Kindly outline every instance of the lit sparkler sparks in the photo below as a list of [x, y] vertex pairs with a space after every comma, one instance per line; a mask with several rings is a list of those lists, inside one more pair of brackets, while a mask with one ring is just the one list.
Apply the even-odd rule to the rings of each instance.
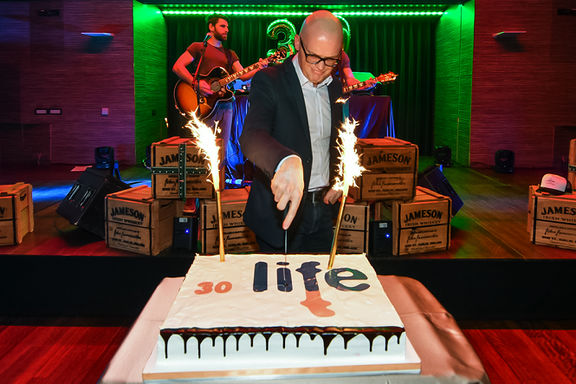
[[328, 269], [333, 267], [337, 246], [337, 241], [338, 237], [345, 204], [348, 194], [349, 186], [356, 186], [355, 179], [361, 175], [365, 168], [360, 165], [359, 156], [355, 149], [355, 145], [357, 140], [354, 130], [358, 125], [357, 121], [346, 118], [341, 127], [340, 126], [338, 149], [339, 154], [338, 175], [336, 178], [334, 188], [343, 192], [342, 196], [330, 255]]
[[219, 234], [219, 248], [220, 260], [222, 263], [225, 259], [223, 229], [221, 206], [220, 186], [219, 163], [219, 158], [220, 148], [217, 144], [217, 135], [220, 131], [217, 121], [213, 130], [199, 120], [195, 113], [190, 113], [190, 118], [185, 127], [190, 130], [193, 136], [196, 140], [196, 144], [204, 155], [208, 163], [208, 170], [212, 179], [212, 183], [216, 193], [217, 203], [218, 228]]

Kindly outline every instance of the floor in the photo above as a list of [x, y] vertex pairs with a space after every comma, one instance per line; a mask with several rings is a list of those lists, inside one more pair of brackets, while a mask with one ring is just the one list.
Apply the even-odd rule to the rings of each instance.
[[[510, 260], [527, 261], [548, 260], [552, 262], [576, 259], [576, 251], [531, 244], [527, 230], [528, 185], [538, 184], [543, 174], [555, 170], [533, 169], [517, 169], [511, 174], [501, 174], [489, 169], [474, 169], [455, 166], [443, 168], [444, 175], [464, 203], [451, 222], [451, 245], [449, 250], [402, 257], [406, 261], [455, 260]], [[28, 317], [3, 313], [0, 317], [0, 361], [0, 376], [3, 382], [26, 383], [63, 383], [72, 382], [95, 383], [127, 332], [133, 319], [132, 314], [120, 314], [118, 319], [107, 318], [102, 322], [98, 315], [88, 319], [76, 320], [67, 313], [62, 316]], [[576, 383], [576, 318], [532, 321], [497, 319], [492, 321], [468, 319], [459, 322], [469, 340], [482, 360], [492, 383]], [[10, 184], [20, 181], [31, 183], [34, 189], [35, 231], [26, 236], [21, 245], [0, 247], [0, 262], [27, 257], [46, 256], [47, 266], [56, 255], [62, 264], [62, 257], [70, 256], [70, 261], [118, 258], [119, 262], [147, 261], [139, 255], [108, 248], [103, 240], [71, 224], [56, 212], [58, 205], [82, 171], [73, 171], [73, 165], [55, 165], [28, 169], [6, 168], [0, 172], [0, 184]], [[150, 173], [145, 167], [137, 166], [121, 170], [122, 180], [133, 185], [149, 184]], [[419, 169], [424, 170], [430, 163], [430, 159], [422, 159]], [[164, 258], [183, 255], [168, 251]], [[488, 280], [478, 284], [491, 284]]]
[[[26, 383], [61, 384], [70, 383], [95, 384], [118, 348], [129, 329], [127, 326], [86, 326], [65, 324], [40, 326], [24, 325], [0, 325], [0, 374], [3, 383]], [[462, 324], [463, 332], [481, 359], [492, 384], [541, 383], [567, 384], [576, 382], [576, 324], [540, 323], [495, 322], [480, 324]], [[473, 328], [479, 325], [485, 328]]]
[[[576, 259], [576, 251], [531, 244], [527, 229], [528, 187], [539, 183], [541, 176], [550, 171], [542, 169], [519, 169], [511, 174], [501, 174], [489, 169], [475, 169], [455, 166], [442, 168], [445, 178], [464, 204], [452, 219], [450, 248], [445, 251], [418, 254], [406, 256], [413, 259], [486, 259], [490, 258], [513, 259]], [[0, 184], [10, 184], [20, 181], [31, 183], [33, 188], [36, 230], [24, 238], [23, 244], [0, 247], [0, 254], [59, 255], [91, 256], [95, 255], [128, 256], [132, 253], [106, 247], [104, 242], [71, 224], [56, 212], [59, 204], [81, 173], [72, 171], [74, 166], [57, 165], [46, 167], [23, 169], [3, 169], [0, 178]], [[150, 186], [150, 172], [141, 165], [121, 170], [122, 180], [133, 186], [145, 184]], [[425, 158], [421, 160], [420, 169], [424, 171], [431, 159]]]

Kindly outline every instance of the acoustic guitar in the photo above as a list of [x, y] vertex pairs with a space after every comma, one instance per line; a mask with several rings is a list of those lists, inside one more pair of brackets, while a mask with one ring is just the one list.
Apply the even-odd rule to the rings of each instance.
[[379, 75], [378, 77], [374, 78], [361, 82], [349, 86], [343, 87], [343, 93], [345, 94], [357, 89], [359, 89], [367, 85], [368, 85], [371, 80], [375, 80], [380, 83], [385, 83], [394, 81], [398, 75], [393, 72], [387, 72], [389, 73]]
[[[251, 65], [245, 68], [241, 71], [230, 74], [222, 67], [215, 67], [211, 69], [207, 75], [199, 75], [199, 78], [208, 82], [214, 94], [209, 96], [198, 96], [196, 89], [189, 84], [181, 80], [176, 83], [174, 90], [174, 97], [175, 105], [179, 112], [184, 115], [188, 115], [194, 113], [201, 119], [209, 117], [213, 111], [217, 103], [221, 101], [229, 101], [233, 96], [233, 92], [226, 86], [230, 83], [242, 76], [256, 69], [262, 69], [259, 62]], [[268, 65], [287, 57], [287, 53], [286, 49], [281, 49], [265, 59]], [[218, 94], [220, 90], [225, 90], [222, 95]]]

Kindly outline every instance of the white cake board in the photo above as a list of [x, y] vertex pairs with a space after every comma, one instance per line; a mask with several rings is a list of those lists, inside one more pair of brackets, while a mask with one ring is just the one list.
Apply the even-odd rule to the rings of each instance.
[[244, 370], [198, 371], [188, 371], [174, 372], [160, 371], [156, 366], [156, 357], [157, 349], [154, 348], [142, 373], [144, 383], [153, 384], [167, 384], [183, 382], [198, 383], [250, 383], [256, 381], [263, 381], [272, 380], [279, 383], [285, 382], [289, 383], [295, 380], [304, 379], [308, 382], [320, 381], [329, 378], [354, 378], [354, 383], [359, 383], [361, 378], [396, 374], [408, 374], [419, 375], [421, 368], [421, 361], [408, 337], [406, 343], [406, 356], [402, 361], [392, 362], [376, 365], [362, 365], [286, 368], [252, 369], [248, 367]]

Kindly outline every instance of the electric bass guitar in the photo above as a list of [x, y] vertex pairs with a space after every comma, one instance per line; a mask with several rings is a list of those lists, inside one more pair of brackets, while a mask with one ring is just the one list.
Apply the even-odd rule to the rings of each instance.
[[349, 86], [343, 87], [343, 93], [345, 94], [350, 92], [354, 90], [362, 88], [371, 83], [369, 82], [375, 80], [376, 82], [385, 83], [394, 81], [398, 75], [393, 72], [387, 72], [389, 73], [379, 75], [378, 77], [374, 78], [361, 82]]
[[[221, 101], [228, 101], [233, 98], [233, 93], [228, 89], [227, 85], [242, 76], [256, 69], [262, 69], [259, 62], [251, 65], [245, 68], [241, 71], [230, 74], [222, 67], [213, 67], [207, 75], [199, 75], [199, 78], [208, 82], [214, 94], [207, 96], [198, 95], [195, 88], [180, 79], [174, 89], [174, 97], [175, 105], [179, 112], [184, 115], [188, 115], [195, 112], [198, 118], [203, 119], [210, 116], [216, 104]], [[265, 59], [268, 65], [287, 57], [287, 50], [281, 49]], [[222, 95], [220, 90], [225, 90]]]

